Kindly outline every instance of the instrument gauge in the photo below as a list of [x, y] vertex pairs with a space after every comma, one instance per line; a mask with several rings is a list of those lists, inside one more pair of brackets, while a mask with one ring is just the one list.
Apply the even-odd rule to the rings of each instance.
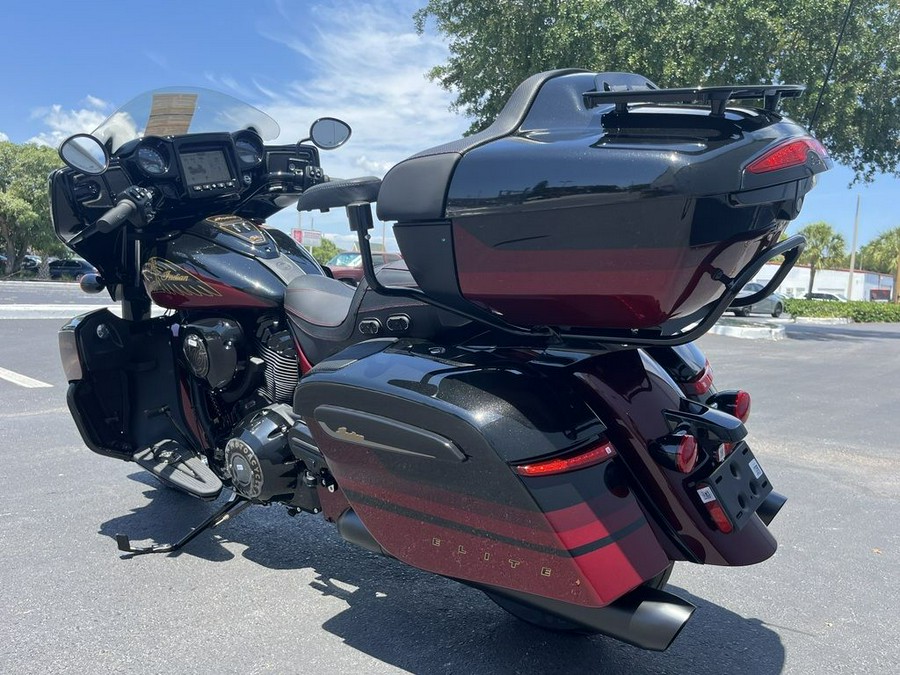
[[235, 148], [239, 159], [242, 164], [246, 166], [253, 166], [262, 161], [262, 149], [259, 145], [248, 138], [240, 138], [235, 141]]
[[166, 159], [160, 150], [151, 146], [141, 146], [137, 151], [137, 162], [141, 169], [148, 174], [154, 176], [158, 176], [164, 174], [168, 169]]

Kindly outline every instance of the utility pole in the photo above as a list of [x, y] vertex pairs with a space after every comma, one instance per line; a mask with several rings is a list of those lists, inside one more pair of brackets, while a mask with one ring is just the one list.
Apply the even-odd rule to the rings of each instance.
[[852, 300], [853, 299], [852, 295], [857, 244], [861, 194], [858, 194], [854, 223], [851, 252], [849, 277], [847, 289], [847, 299]]

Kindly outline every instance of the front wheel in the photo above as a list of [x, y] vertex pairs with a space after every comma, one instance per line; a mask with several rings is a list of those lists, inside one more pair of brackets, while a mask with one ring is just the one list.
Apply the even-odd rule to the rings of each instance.
[[777, 318], [781, 316], [783, 312], [783, 307], [782, 303], [777, 303], [774, 308], [772, 312], [772, 317]]
[[[510, 614], [520, 620], [531, 624], [542, 629], [558, 632], [588, 635], [597, 634], [599, 631], [586, 627], [533, 606], [490, 591], [485, 590], [484, 593], [496, 604]], [[674, 567], [674, 563], [670, 563], [665, 570], [642, 585], [659, 590], [665, 587]]]

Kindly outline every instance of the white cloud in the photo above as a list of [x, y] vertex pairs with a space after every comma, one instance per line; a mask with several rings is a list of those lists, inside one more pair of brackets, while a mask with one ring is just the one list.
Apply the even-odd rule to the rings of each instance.
[[96, 128], [107, 116], [110, 105], [101, 99], [88, 94], [81, 104], [85, 107], [77, 109], [64, 109], [60, 104], [55, 104], [47, 108], [40, 108], [32, 111], [31, 118], [40, 120], [48, 129], [29, 139], [28, 142], [57, 147], [64, 139], [73, 134], [81, 132], [89, 132]]
[[0, 132], [0, 142], [9, 140], [9, 138], [7, 135], [2, 132]]
[[[339, 177], [370, 175], [383, 176], [391, 166], [420, 150], [461, 137], [469, 122], [448, 110], [452, 96], [424, 76], [428, 68], [446, 60], [447, 46], [433, 34], [417, 35], [411, 19], [416, 3], [386, 3], [375, 6], [358, 2], [316, 4], [308, 10], [314, 15], [314, 31], [308, 24], [300, 30], [290, 13], [282, 8], [278, 27], [263, 28], [262, 35], [291, 49], [315, 76], [282, 84], [259, 76], [250, 83], [265, 102], [259, 105], [281, 125], [280, 142], [287, 143], [306, 137], [310, 123], [321, 116], [335, 116], [350, 123], [354, 132], [346, 147], [320, 154], [327, 174]], [[356, 237], [342, 234], [347, 232], [346, 216], [334, 210], [328, 214], [311, 214], [317, 229], [341, 232], [335, 243], [349, 249]], [[279, 227], [296, 227], [296, 215], [280, 214], [271, 220]], [[247, 86], [220, 75], [218, 83], [238, 92]], [[376, 224], [372, 239], [380, 241], [380, 224]], [[390, 250], [397, 250], [392, 237], [386, 241]]]

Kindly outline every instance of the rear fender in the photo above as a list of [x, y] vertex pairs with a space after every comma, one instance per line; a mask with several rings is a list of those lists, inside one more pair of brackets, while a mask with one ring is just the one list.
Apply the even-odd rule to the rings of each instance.
[[675, 425], [684, 424], [702, 427], [710, 437], [729, 442], [739, 442], [747, 433], [736, 419], [685, 398], [670, 377], [645, 364], [638, 350], [599, 356], [579, 363], [575, 367], [577, 377], [584, 383], [588, 402], [603, 419], [610, 421], [608, 433], [631, 477], [643, 503], [655, 514], [661, 532], [675, 547], [667, 547], [670, 556], [702, 563], [722, 565], [748, 565], [767, 559], [776, 551], [777, 544], [760, 518], [754, 513], [742, 528], [727, 534], [720, 532], [709, 520], [692, 487], [710, 467], [709, 462], [699, 462], [692, 474], [682, 474], [657, 462], [651, 452], [654, 442], [670, 433]]

